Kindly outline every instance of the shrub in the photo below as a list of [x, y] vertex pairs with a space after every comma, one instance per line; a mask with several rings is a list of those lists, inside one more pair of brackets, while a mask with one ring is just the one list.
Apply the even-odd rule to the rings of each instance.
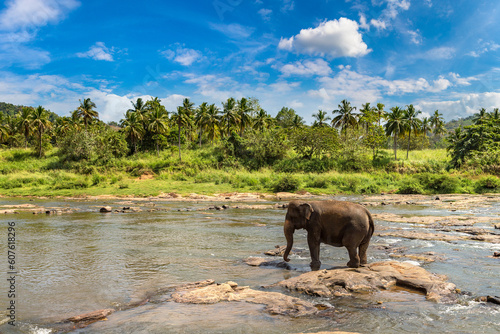
[[420, 182], [421, 185], [431, 193], [455, 193], [459, 191], [461, 186], [461, 183], [459, 179], [450, 175], [446, 174], [439, 174], [423, 173], [416, 176]]
[[410, 179], [404, 179], [399, 187], [398, 192], [400, 194], [421, 194], [425, 193], [419, 181], [413, 178], [408, 178]]
[[476, 192], [480, 193], [491, 192], [498, 192], [500, 189], [500, 180], [499, 178], [495, 176], [490, 175], [480, 178], [475, 184], [475, 188]]
[[300, 186], [300, 181], [296, 176], [289, 174], [280, 177], [273, 183], [272, 188], [273, 192], [292, 192], [297, 190]]

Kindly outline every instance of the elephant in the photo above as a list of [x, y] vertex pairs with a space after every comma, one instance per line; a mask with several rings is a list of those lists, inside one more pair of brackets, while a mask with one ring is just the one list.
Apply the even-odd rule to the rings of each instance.
[[351, 268], [356, 268], [367, 263], [367, 250], [371, 238], [374, 232], [374, 224], [372, 216], [364, 206], [352, 202], [331, 200], [323, 201], [311, 201], [307, 202], [297, 201], [292, 201], [289, 203], [284, 226], [284, 233], [287, 241], [287, 245], [282, 259], [289, 263], [289, 255], [293, 245], [293, 236], [295, 229], [306, 229], [308, 234], [307, 239], [310, 251], [311, 261], [310, 265], [312, 271], [319, 270], [321, 263], [319, 259], [320, 247], [320, 243], [324, 243], [337, 247], [346, 247], [349, 253], [350, 260], [346, 265]]

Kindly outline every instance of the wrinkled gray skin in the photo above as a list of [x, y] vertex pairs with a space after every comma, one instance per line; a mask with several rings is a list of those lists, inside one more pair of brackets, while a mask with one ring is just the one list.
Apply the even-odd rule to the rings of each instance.
[[307, 202], [297, 201], [293, 201], [289, 203], [284, 226], [284, 233], [287, 240], [287, 246], [283, 258], [287, 263], [289, 254], [293, 245], [293, 236], [295, 229], [306, 229], [308, 233], [307, 238], [311, 256], [311, 270], [319, 270], [321, 263], [319, 259], [320, 247], [320, 242], [338, 247], [346, 247], [349, 253], [350, 260], [347, 264], [348, 267], [355, 268], [367, 263], [367, 257], [366, 253], [369, 243], [374, 231], [374, 225], [373, 220], [368, 210], [364, 207], [358, 204], [344, 201], [311, 201]]

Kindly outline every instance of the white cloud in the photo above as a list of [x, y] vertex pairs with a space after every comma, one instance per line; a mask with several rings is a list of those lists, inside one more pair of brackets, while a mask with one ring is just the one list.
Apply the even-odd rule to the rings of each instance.
[[387, 27], [387, 23], [381, 20], [372, 19], [370, 22], [370, 24], [376, 28], [378, 30], [385, 30]]
[[295, 7], [295, 4], [293, 0], [283, 0], [283, 3], [281, 9], [282, 12], [292, 11]]
[[487, 92], [483, 93], [468, 93], [457, 95], [455, 99], [453, 99], [442, 101], [430, 101], [426, 99], [425, 101], [420, 101], [416, 103], [416, 108], [429, 113], [433, 113], [435, 109], [440, 111], [446, 120], [456, 119], [460, 117], [466, 117], [471, 115], [477, 113], [480, 108], [484, 108], [489, 111], [496, 107], [500, 106], [500, 93], [496, 92]]
[[315, 60], [307, 60], [303, 62], [298, 61], [294, 63], [283, 65], [279, 69], [285, 77], [294, 75], [303, 76], [312, 76], [314, 75], [325, 76], [329, 75], [332, 71], [327, 62], [322, 59], [317, 59]]
[[454, 73], [449, 73], [449, 75], [454, 83], [458, 86], [469, 86], [471, 85], [471, 81], [476, 81], [480, 79], [473, 77], [463, 78], [459, 76], [461, 75]]
[[222, 33], [231, 39], [240, 40], [248, 38], [253, 33], [255, 29], [251, 27], [247, 27], [236, 23], [229, 24], [215, 23], [210, 24], [211, 29], [215, 30]]
[[500, 48], [500, 45], [495, 42], [491, 41], [490, 42], [486, 42], [481, 39], [478, 41], [479, 45], [479, 46], [477, 50], [467, 53], [467, 55], [471, 56], [476, 58], [481, 56], [483, 54], [491, 51], [495, 51]]
[[445, 59], [452, 59], [454, 56], [456, 51], [455, 48], [451, 47], [438, 47], [431, 49], [426, 52], [422, 55], [421, 54], [421, 58], [434, 59], [432, 60]]
[[308, 91], [309, 95], [322, 98], [326, 104], [346, 98], [356, 105], [360, 105], [367, 102], [373, 103], [379, 101], [385, 96], [398, 96], [423, 92], [436, 93], [446, 90], [454, 84], [444, 77], [440, 77], [430, 83], [425, 78], [411, 79], [388, 80], [381, 77], [362, 74], [351, 70], [347, 68], [343, 68], [339, 73], [332, 77], [324, 77], [317, 79], [320, 85], [319, 89]]
[[192, 49], [186, 48], [179, 46], [174, 50], [169, 50], [163, 51], [160, 53], [168, 59], [176, 62], [184, 66], [189, 66], [195, 62], [200, 61], [203, 57], [202, 52]]
[[92, 46], [89, 50], [89, 51], [81, 53], [77, 53], [76, 56], [82, 58], [90, 58], [95, 60], [114, 61], [113, 56], [114, 51], [112, 47], [112, 49], [107, 48], [103, 42], [96, 42], [96, 44]]
[[359, 26], [357, 22], [342, 17], [338, 20], [325, 21], [315, 28], [302, 29], [299, 34], [286, 39], [281, 39], [278, 47], [287, 51], [295, 50], [299, 53], [314, 55], [327, 56], [332, 58], [343, 57], [358, 57], [366, 55], [371, 51], [363, 41], [362, 36], [358, 30]]
[[50, 23], [56, 23], [66, 16], [68, 12], [74, 9], [81, 4], [75, 0], [11, 0], [6, 2], [6, 7], [0, 14], [0, 30], [8, 30], [12, 31], [20, 29], [34, 28], [43, 26]]
[[272, 12], [272, 10], [263, 8], [258, 11], [259, 16], [260, 14], [262, 18], [265, 21], [270, 21]]
[[416, 31], [410, 30], [409, 29], [406, 33], [410, 36], [410, 40], [413, 44], [420, 45], [422, 42], [422, 38], [420, 34], [420, 31], [417, 29]]

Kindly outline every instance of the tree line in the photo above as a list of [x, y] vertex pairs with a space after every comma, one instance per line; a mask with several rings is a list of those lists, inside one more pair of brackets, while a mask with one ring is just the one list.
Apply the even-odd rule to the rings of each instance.
[[105, 124], [100, 120], [95, 103], [89, 98], [84, 98], [70, 116], [58, 117], [41, 106], [35, 108], [23, 107], [13, 115], [0, 113], [0, 144], [4, 147], [32, 147], [37, 156], [42, 157], [48, 147], [56, 145], [68, 156], [75, 160], [87, 158], [94, 152], [106, 150], [117, 157], [135, 154], [142, 151], [155, 151], [158, 156], [162, 149], [173, 145], [177, 146], [180, 161], [182, 161], [182, 149], [186, 144], [192, 147], [206, 145], [222, 145], [229, 154], [242, 156], [253, 150], [251, 139], [257, 143], [268, 137], [269, 143], [262, 143], [264, 151], [257, 153], [261, 159], [269, 160], [269, 145], [282, 145], [277, 139], [288, 140], [290, 146], [301, 156], [309, 159], [330, 154], [342, 146], [348, 151], [348, 146], [358, 146], [373, 152], [374, 159], [380, 149], [392, 147], [396, 161], [398, 148], [406, 148], [407, 155], [412, 148], [424, 148], [429, 146], [429, 140], [434, 143], [445, 142], [452, 158], [452, 166], [459, 167], [476, 152], [483, 152], [496, 147], [499, 115], [498, 108], [489, 113], [483, 108], [479, 111], [473, 125], [459, 128], [448, 135], [442, 114], [437, 110], [429, 117], [420, 118], [421, 112], [411, 104], [404, 107], [395, 106], [386, 111], [384, 103], [377, 103], [374, 107], [369, 103], [364, 103], [359, 110], [347, 100], [342, 100], [336, 109], [329, 112], [319, 110], [312, 115], [314, 122], [310, 126], [291, 108], [283, 107], [274, 118], [261, 108], [257, 99], [244, 97], [238, 100], [231, 97], [221, 103], [221, 107], [204, 102], [197, 106], [187, 97], [173, 112], [168, 112], [157, 97], [146, 101], [140, 98], [131, 102], [131, 108], [126, 110], [121, 121]]

